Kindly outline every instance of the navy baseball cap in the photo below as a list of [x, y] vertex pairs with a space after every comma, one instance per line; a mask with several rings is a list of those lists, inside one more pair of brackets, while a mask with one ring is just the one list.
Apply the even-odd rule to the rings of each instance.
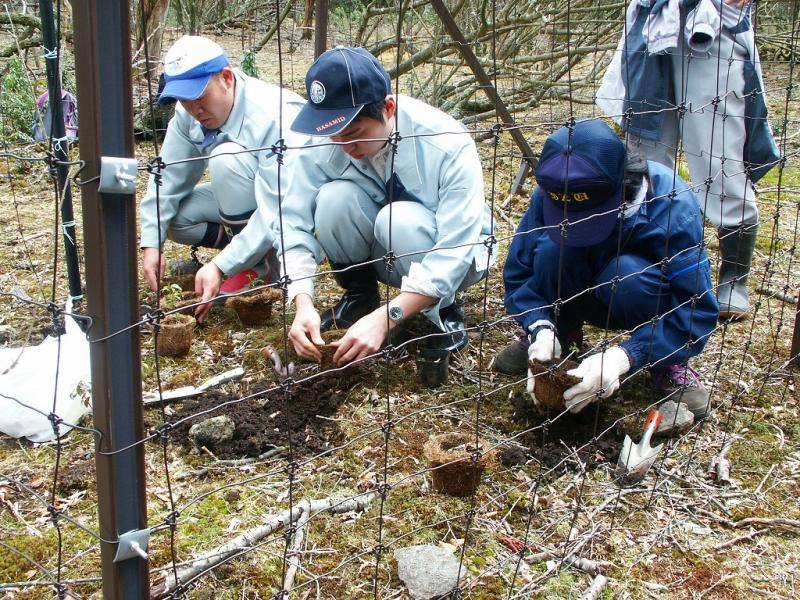
[[[544, 194], [543, 207], [543, 217], [549, 236], [554, 242], [576, 247], [590, 246], [604, 241], [611, 233], [617, 221], [623, 193], [626, 150], [623, 143], [607, 124], [599, 120], [578, 121], [573, 127], [562, 127], [549, 136], [545, 143], [537, 165], [535, 177]], [[566, 230], [563, 237], [560, 225], [566, 221]]]
[[305, 82], [309, 100], [292, 123], [291, 130], [301, 133], [316, 136], [327, 136], [336, 135], [349, 125], [365, 105], [383, 100], [391, 91], [390, 78], [386, 70], [374, 56], [363, 48], [354, 48], [339, 46], [322, 54], [311, 66], [306, 76]]
[[209, 39], [197, 36], [183, 36], [174, 43], [165, 56], [164, 73], [165, 85], [159, 97], [159, 104], [163, 105], [178, 100], [194, 100], [200, 97], [205, 90], [211, 77], [229, 65], [227, 55], [219, 45]]

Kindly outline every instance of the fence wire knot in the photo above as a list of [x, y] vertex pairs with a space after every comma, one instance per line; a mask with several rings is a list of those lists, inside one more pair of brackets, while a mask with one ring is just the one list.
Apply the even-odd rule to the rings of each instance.
[[57, 582], [52, 585], [55, 587], [59, 599], [67, 597], [67, 588], [65, 584]]
[[390, 420], [384, 423], [381, 427], [381, 431], [383, 432], [384, 436], [384, 438], [388, 438], [391, 432], [391, 431], [395, 426], [396, 425], [394, 421]]
[[486, 246], [490, 254], [492, 253], [494, 246], [498, 244], [497, 237], [493, 234], [486, 237], [483, 242], [483, 245]]
[[284, 274], [286, 275], [281, 276], [277, 283], [278, 288], [281, 289], [284, 294], [288, 294], [288, 287], [292, 282], [292, 281], [288, 274]]
[[156, 428], [155, 433], [162, 442], [167, 442], [170, 434], [173, 427], [171, 423], [164, 423]]
[[279, 164], [283, 164], [284, 155], [287, 149], [287, 146], [284, 139], [282, 137], [272, 145], [271, 150], [276, 157], [276, 159]]
[[372, 553], [377, 558], [375, 559], [379, 559], [381, 555], [384, 551], [388, 549], [386, 545], [380, 544], [378, 544], [373, 547]]
[[42, 46], [44, 59], [49, 60], [54, 60], [58, 58], [59, 53], [58, 48], [50, 49], [46, 48], [48, 47]]
[[397, 130], [390, 135], [388, 139], [388, 143], [393, 146], [393, 150], [396, 150], [396, 148], [399, 143], [403, 138], [401, 134]]
[[391, 250], [384, 254], [382, 258], [386, 268], [387, 273], [392, 273], [394, 270], [394, 265], [397, 259], [396, 254]]
[[44, 161], [48, 168], [48, 174], [51, 179], [57, 179], [58, 171], [57, 172], [58, 161], [54, 153], [49, 149], [45, 154]]
[[499, 144], [501, 139], [501, 134], [504, 129], [504, 125], [501, 123], [495, 123], [491, 128], [494, 144], [497, 145]]
[[153, 175], [155, 184], [158, 186], [160, 186], [162, 182], [162, 171], [166, 168], [166, 164], [163, 160], [161, 156], [157, 156], [147, 163], [146, 169], [149, 174]]
[[377, 491], [384, 500], [388, 495], [391, 490], [391, 485], [385, 482], [381, 484], [376, 488]]
[[288, 543], [291, 541], [297, 531], [297, 527], [293, 524], [287, 527], [282, 536], [286, 541]]
[[476, 448], [471, 453], [471, 457], [472, 465], [473, 467], [477, 466], [478, 463], [480, 459], [483, 455], [483, 453], [480, 449]]
[[47, 504], [47, 510], [50, 516], [50, 519], [55, 527], [58, 527], [58, 522], [60, 515], [62, 511], [56, 507], [52, 504]]
[[280, 382], [280, 386], [285, 394], [291, 394], [292, 387], [294, 386], [295, 380], [290, 376], [284, 379]]
[[160, 325], [160, 321], [166, 317], [165, 311], [159, 308], [155, 310], [144, 315], [142, 319], [144, 324], [153, 324], [154, 329], [158, 329]]
[[167, 515], [164, 522], [173, 531], [177, 526], [177, 520], [180, 515], [180, 511], [174, 510]]

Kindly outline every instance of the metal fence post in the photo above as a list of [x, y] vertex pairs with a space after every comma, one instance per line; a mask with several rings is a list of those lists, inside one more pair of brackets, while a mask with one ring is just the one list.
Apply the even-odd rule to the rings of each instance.
[[[46, 53], [46, 68], [48, 84], [48, 111], [50, 115], [50, 130], [46, 132], [54, 142], [52, 150], [54, 158], [59, 162], [64, 163], [69, 160], [68, 152], [69, 144], [66, 137], [61, 96], [60, 56], [55, 52], [59, 47], [54, 21], [52, 0], [40, 0], [39, 4], [43, 43]], [[70, 295], [75, 298], [80, 297], [82, 294], [73, 211], [71, 187], [68, 179], [69, 167], [65, 164], [60, 164], [56, 168], [57, 188], [61, 204], [61, 213], [65, 255]]]
[[[134, 327], [104, 341], [92, 343], [91, 350], [92, 395], [95, 428], [101, 432], [96, 443], [96, 452], [99, 528], [102, 537], [101, 556], [104, 598], [144, 599], [149, 597], [147, 560], [137, 557], [114, 563], [119, 535], [147, 528], [144, 459], [143, 430], [139, 327]], [[100, 174], [100, 157], [134, 157], [130, 33], [130, 0], [73, 0], [76, 77], [81, 116], [80, 155], [85, 164], [80, 180], [88, 181]], [[136, 207], [135, 195], [100, 193], [94, 180], [81, 187], [86, 255], [87, 309], [94, 322], [89, 339], [96, 340], [117, 332], [138, 321]]]

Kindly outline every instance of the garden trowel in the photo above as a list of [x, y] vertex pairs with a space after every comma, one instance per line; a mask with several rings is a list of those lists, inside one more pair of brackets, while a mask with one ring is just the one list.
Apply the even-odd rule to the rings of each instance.
[[662, 419], [661, 413], [655, 409], [648, 413], [645, 423], [644, 432], [638, 444], [634, 445], [630, 437], [626, 434], [619, 457], [616, 474], [622, 485], [632, 485], [642, 480], [654, 462], [663, 444], [654, 447], [650, 447], [650, 441], [653, 434], [657, 429]]
[[[161, 396], [165, 402], [171, 402], [196, 396], [213, 387], [215, 387], [227, 382], [240, 379], [244, 375], [245, 371], [242, 367], [238, 367], [207, 379], [197, 386], [185, 386], [169, 390], [163, 392]], [[160, 401], [158, 392], [152, 392], [147, 394], [143, 395], [143, 403], [145, 406], [159, 403]]]

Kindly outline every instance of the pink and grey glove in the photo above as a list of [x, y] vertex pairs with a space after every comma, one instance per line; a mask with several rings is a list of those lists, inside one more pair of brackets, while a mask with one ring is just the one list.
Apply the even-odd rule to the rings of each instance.
[[[534, 323], [530, 326], [530, 330], [534, 333], [534, 338], [528, 348], [528, 357], [529, 361], [535, 359], [544, 362], [560, 358], [562, 350], [560, 343], [557, 338], [554, 326], [548, 321], [541, 320]], [[529, 368], [526, 390], [536, 404], [537, 402], [534, 392], [535, 382], [533, 374]]]
[[[618, 346], [612, 346], [603, 352], [592, 355], [583, 360], [576, 368], [566, 373], [582, 379], [582, 381], [567, 389], [564, 394], [567, 409], [573, 413], [579, 412], [589, 404], [601, 398], [607, 398], [620, 387], [619, 378], [631, 369], [630, 359], [626, 351]], [[598, 393], [602, 389], [602, 393]]]

